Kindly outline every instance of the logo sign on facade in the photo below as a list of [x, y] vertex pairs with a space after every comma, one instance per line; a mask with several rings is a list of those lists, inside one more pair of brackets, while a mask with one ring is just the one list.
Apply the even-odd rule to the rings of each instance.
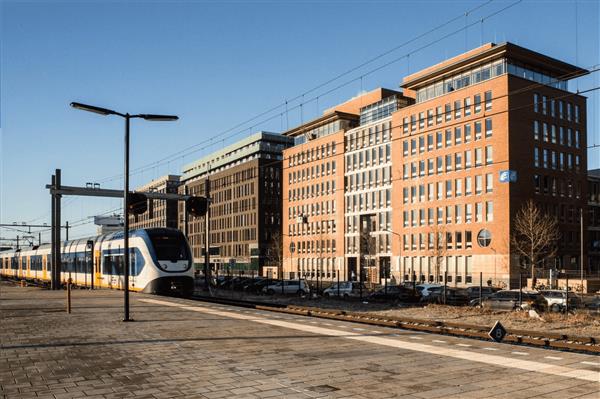
[[499, 321], [497, 321], [489, 332], [488, 334], [492, 340], [496, 341], [497, 342], [501, 342], [507, 333], [505, 329]]
[[512, 183], [517, 181], [517, 172], [513, 170], [502, 170], [504, 171], [500, 171], [499, 177], [499, 181], [503, 183]]

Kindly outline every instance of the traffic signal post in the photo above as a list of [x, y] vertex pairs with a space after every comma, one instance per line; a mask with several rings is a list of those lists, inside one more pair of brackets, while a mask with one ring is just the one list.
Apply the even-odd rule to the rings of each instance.
[[[57, 290], [60, 286], [61, 260], [60, 249], [60, 232], [61, 216], [61, 200], [62, 196], [86, 196], [116, 198], [123, 198], [124, 194], [122, 190], [85, 187], [63, 186], [60, 182], [61, 170], [57, 169], [56, 174], [52, 176], [52, 183], [45, 186], [50, 192], [52, 199], [52, 243], [52, 279], [53, 283], [52, 287]], [[147, 211], [147, 199], [170, 200], [186, 201], [185, 211], [193, 216], [205, 216], [207, 212], [209, 200], [205, 197], [169, 193], [147, 192], [128, 192], [126, 201], [127, 207], [125, 214], [141, 214]], [[125, 286], [128, 287], [128, 272], [125, 276]], [[93, 243], [90, 250], [93, 254]], [[125, 319], [129, 319], [127, 311]], [[128, 259], [127, 253], [123, 258]]]

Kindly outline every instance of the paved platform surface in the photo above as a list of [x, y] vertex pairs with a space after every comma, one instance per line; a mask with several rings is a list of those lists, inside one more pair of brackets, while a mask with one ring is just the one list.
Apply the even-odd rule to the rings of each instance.
[[0, 282], [0, 397], [13, 398], [176, 398], [342, 398], [388, 398], [600, 398], [600, 357], [361, 325], [352, 323], [281, 314], [187, 300], [136, 294], [131, 294], [131, 313], [136, 322], [122, 323], [122, 292], [106, 290], [98, 291], [77, 290], [73, 291], [73, 314], [65, 313], [65, 291], [54, 292], [31, 287], [20, 288]]

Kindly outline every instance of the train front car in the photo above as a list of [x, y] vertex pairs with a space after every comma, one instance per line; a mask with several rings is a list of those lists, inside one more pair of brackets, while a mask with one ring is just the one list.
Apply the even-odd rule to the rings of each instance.
[[148, 228], [141, 231], [147, 235], [147, 243], [151, 258], [154, 265], [153, 272], [143, 289], [142, 292], [162, 295], [172, 295], [189, 296], [193, 294], [194, 286], [194, 275], [192, 267], [192, 258], [189, 244], [180, 230], [168, 228]]

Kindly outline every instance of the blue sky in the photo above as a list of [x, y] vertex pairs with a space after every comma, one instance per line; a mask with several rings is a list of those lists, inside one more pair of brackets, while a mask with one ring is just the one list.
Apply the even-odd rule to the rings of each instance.
[[[396, 89], [403, 76], [484, 43], [509, 41], [586, 68], [600, 63], [599, 1], [523, 1], [491, 17], [486, 18], [516, 1], [252, 1], [20, 1], [0, 0], [1, 35], [0, 140], [0, 222], [19, 221], [50, 222], [50, 197], [44, 188], [55, 168], [62, 168], [64, 185], [83, 185], [87, 182], [101, 182], [104, 188], [120, 188], [123, 163], [123, 120], [72, 110], [68, 104], [74, 100], [111, 108], [122, 112], [178, 114], [181, 120], [174, 123], [154, 123], [136, 120], [132, 124], [132, 170], [144, 168], [131, 176], [134, 187], [167, 173], [180, 173], [182, 166], [256, 130], [278, 131], [301, 123], [299, 100], [289, 103], [287, 116], [284, 107], [235, 129], [231, 128], [334, 77], [457, 17], [453, 22], [303, 97], [302, 120], [313, 118], [327, 108], [361, 92], [381, 86]], [[96, 230], [86, 217], [119, 208], [118, 199], [64, 198], [63, 220], [80, 225], [72, 231], [72, 237], [89, 234]], [[599, 91], [588, 94], [589, 144], [600, 144]], [[571, 90], [600, 86], [599, 72], [572, 82]], [[600, 168], [600, 149], [590, 149], [588, 168]], [[0, 237], [14, 237], [18, 232], [0, 228]], [[484, 5], [465, 16], [465, 11]], [[210, 145], [192, 146], [210, 140]], [[182, 150], [184, 156], [169, 156]], [[450, 34], [474, 23], [469, 29]], [[376, 72], [369, 71], [390, 62]], [[331, 90], [348, 81], [341, 89]], [[151, 164], [168, 157], [163, 163]]]

